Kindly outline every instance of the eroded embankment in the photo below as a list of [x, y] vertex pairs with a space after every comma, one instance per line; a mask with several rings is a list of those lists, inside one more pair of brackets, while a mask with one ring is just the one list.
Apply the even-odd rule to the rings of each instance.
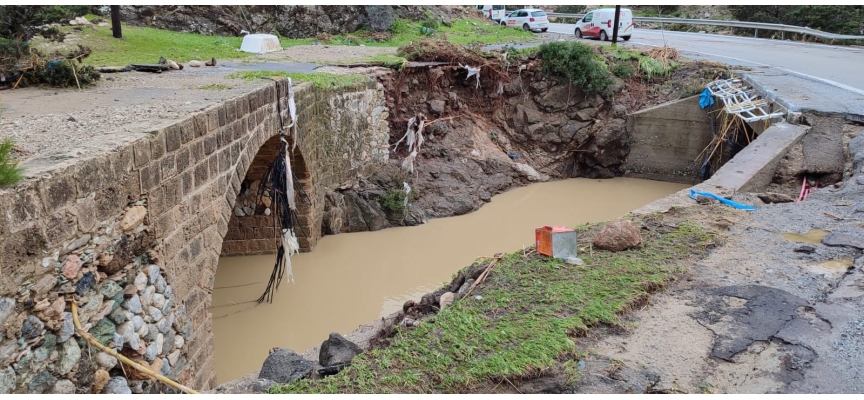
[[[506, 62], [494, 57], [484, 58], [480, 53], [446, 47], [425, 53], [420, 49], [408, 54], [409, 59], [428, 63], [410, 64], [383, 81], [388, 95], [387, 104], [390, 111], [390, 145], [404, 137], [410, 118], [425, 118], [424, 141], [415, 161], [413, 173], [400, 166], [410, 152], [403, 145], [377, 174], [328, 195], [324, 228], [325, 233], [334, 233], [376, 230], [391, 226], [420, 224], [426, 219], [464, 214], [477, 209], [494, 195], [510, 188], [544, 180], [574, 177], [607, 178], [623, 175], [622, 167], [631, 149], [626, 120], [628, 114], [642, 108], [696, 93], [722, 73], [718, 65], [685, 62], [669, 76], [649, 78], [639, 75], [625, 81], [615, 78], [606, 94], [588, 93], [580, 86], [559, 82], [555, 76], [545, 76], [536, 54], [512, 58]], [[480, 78], [470, 77], [463, 65], [481, 65]], [[400, 206], [404, 198], [403, 181], [412, 187], [408, 207]], [[612, 61], [616, 55], [605, 54]]]

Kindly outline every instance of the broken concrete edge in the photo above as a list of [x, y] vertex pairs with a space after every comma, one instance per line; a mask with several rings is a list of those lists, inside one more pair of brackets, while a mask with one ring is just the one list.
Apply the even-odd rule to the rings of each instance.
[[675, 206], [692, 206], [698, 204], [689, 197], [690, 190], [698, 190], [712, 193], [725, 197], [730, 197], [735, 193], [744, 191], [751, 192], [763, 190], [770, 184], [780, 159], [809, 132], [810, 127], [785, 123], [777, 123], [767, 129], [750, 144], [724, 165], [708, 180], [660, 199], [631, 212], [630, 214], [643, 214], [655, 212], [664, 212]]

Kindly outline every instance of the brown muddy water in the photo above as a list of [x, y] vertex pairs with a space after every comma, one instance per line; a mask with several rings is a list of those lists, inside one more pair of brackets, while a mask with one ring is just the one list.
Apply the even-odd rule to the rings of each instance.
[[418, 300], [423, 294], [436, 290], [458, 270], [472, 263], [476, 257], [490, 256], [498, 252], [510, 252], [534, 245], [534, 228], [545, 225], [575, 226], [584, 223], [613, 219], [655, 200], [684, 189], [687, 185], [655, 181], [623, 178], [597, 180], [575, 179], [535, 184], [498, 195], [476, 212], [461, 216], [431, 220], [426, 225], [327, 236], [321, 239], [313, 251], [292, 256], [294, 283], [283, 281], [271, 304], [256, 305], [248, 303], [261, 295], [269, 278], [276, 255], [223, 257], [218, 266], [211, 311], [214, 319], [217, 376], [220, 384], [259, 370], [271, 347], [285, 347], [301, 353], [325, 341], [330, 332], [348, 333], [360, 326], [399, 310], [407, 299]]

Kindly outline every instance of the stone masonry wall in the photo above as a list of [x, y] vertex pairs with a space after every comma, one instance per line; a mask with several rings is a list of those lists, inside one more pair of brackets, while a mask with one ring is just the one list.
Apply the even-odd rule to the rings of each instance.
[[[27, 171], [31, 178], [0, 194], [0, 393], [115, 393], [171, 391], [144, 376], [124, 375], [117, 363], [72, 333], [70, 301], [77, 302], [84, 327], [100, 341], [190, 387], [203, 391], [216, 385], [213, 338], [209, 309], [215, 272], [237, 198], [250, 165], [263, 144], [278, 133], [275, 84], [269, 83], [241, 96], [207, 107], [185, 119], [144, 133], [124, 133], [111, 138], [113, 149], [75, 158], [51, 160], [55, 163]], [[371, 81], [347, 88], [318, 90], [308, 84], [295, 86], [299, 123], [297, 152], [307, 161], [312, 205], [300, 210], [311, 233], [309, 246], [320, 236], [323, 194], [386, 158], [387, 127], [382, 88]], [[285, 93], [285, 81], [278, 83], [279, 93]], [[281, 110], [288, 110], [283, 97]]]

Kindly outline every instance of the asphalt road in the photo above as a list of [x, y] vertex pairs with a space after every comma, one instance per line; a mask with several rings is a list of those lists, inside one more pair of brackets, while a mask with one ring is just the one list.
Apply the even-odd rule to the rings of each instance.
[[[798, 42], [719, 35], [651, 30], [637, 29], [628, 43], [651, 46], [662, 46], [665, 38], [666, 43], [691, 57], [713, 60], [728, 64], [749, 67], [773, 67], [787, 72], [822, 81], [864, 95], [864, 48], [803, 43]], [[575, 25], [551, 23], [549, 32], [573, 35]]]

